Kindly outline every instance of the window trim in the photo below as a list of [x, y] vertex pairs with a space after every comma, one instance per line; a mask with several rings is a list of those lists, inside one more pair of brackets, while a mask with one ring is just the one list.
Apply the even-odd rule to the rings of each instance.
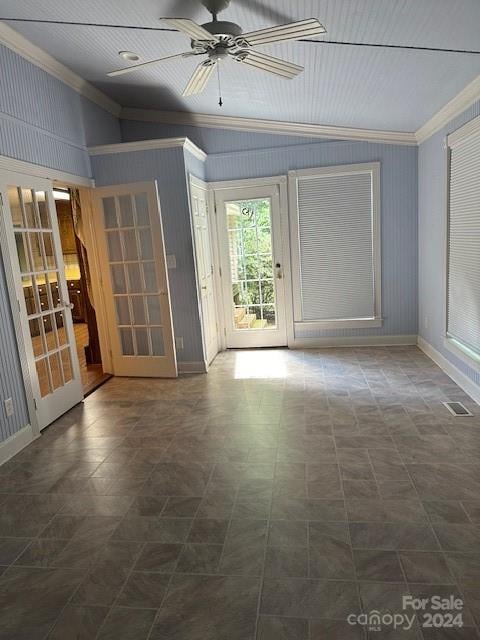
[[473, 350], [459, 339], [448, 333], [448, 311], [449, 291], [448, 287], [449, 275], [449, 239], [450, 217], [450, 192], [452, 149], [456, 146], [468, 140], [480, 132], [480, 116], [477, 116], [446, 136], [444, 142], [445, 156], [445, 206], [444, 229], [444, 267], [443, 271], [444, 277], [443, 288], [444, 310], [443, 344], [446, 349], [455, 356], [476, 372], [480, 372], [480, 354]]
[[[381, 166], [380, 162], [372, 162], [344, 165], [328, 166], [288, 172], [289, 192], [290, 236], [292, 269], [294, 324], [295, 328], [301, 330], [309, 330], [348, 329], [381, 327], [383, 323], [381, 301], [382, 278], [381, 273], [381, 195], [380, 186]], [[301, 270], [298, 198], [298, 180], [334, 175], [336, 176], [357, 174], [361, 173], [370, 173], [372, 180], [373, 256], [374, 290], [374, 302], [375, 312], [373, 317], [363, 318], [337, 318], [308, 321], [303, 320], [302, 313]]]

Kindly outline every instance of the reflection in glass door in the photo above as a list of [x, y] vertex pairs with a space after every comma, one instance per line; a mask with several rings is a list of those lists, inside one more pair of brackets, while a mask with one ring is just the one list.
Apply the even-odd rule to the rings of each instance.
[[278, 187], [273, 186], [223, 190], [216, 192], [217, 212], [222, 211], [220, 234], [221, 242], [225, 318], [228, 347], [276, 346], [286, 344], [284, 309], [284, 295]]
[[9, 211], [4, 219], [10, 250], [11, 266], [18, 293], [20, 315], [31, 383], [40, 429], [46, 426], [82, 399], [83, 394], [73, 332], [73, 327], [60, 245], [57, 222], [50, 183], [28, 180], [28, 186], [10, 184], [5, 187]]

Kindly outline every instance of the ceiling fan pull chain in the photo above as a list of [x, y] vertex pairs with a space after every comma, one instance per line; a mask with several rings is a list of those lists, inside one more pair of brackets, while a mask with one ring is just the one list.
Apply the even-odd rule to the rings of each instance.
[[218, 101], [219, 107], [221, 107], [223, 106], [223, 102], [221, 88], [220, 68], [220, 63], [217, 63], [217, 73], [218, 83], [219, 103]]

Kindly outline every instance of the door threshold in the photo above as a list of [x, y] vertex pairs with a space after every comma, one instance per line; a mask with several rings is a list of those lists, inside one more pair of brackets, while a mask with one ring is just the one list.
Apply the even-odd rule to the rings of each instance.
[[84, 399], [105, 383], [114, 376], [114, 375], [105, 373], [94, 381], [84, 388]]

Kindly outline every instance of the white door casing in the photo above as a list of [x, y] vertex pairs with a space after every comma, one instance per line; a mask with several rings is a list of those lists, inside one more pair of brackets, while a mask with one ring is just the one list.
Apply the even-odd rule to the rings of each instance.
[[190, 195], [196, 271], [200, 305], [201, 309], [204, 356], [208, 366], [218, 353], [218, 341], [214, 276], [214, 265], [211, 236], [211, 223], [209, 214], [207, 185], [190, 175]]
[[159, 199], [156, 182], [146, 182], [102, 187], [93, 189], [97, 247], [102, 285], [110, 340], [112, 373], [119, 376], [158, 377], [177, 377], [177, 367], [164, 240]]
[[20, 350], [28, 396], [31, 392], [36, 425], [41, 430], [83, 399], [83, 391], [77, 352], [56, 211], [50, 180], [5, 171], [0, 174], [0, 188], [3, 203], [2, 220], [2, 234], [5, 256], [17, 303], [13, 308], [14, 321], [21, 344]]
[[[216, 214], [219, 250], [222, 276], [222, 293], [224, 314], [225, 342], [226, 348], [247, 348], [284, 346], [288, 344], [287, 318], [289, 314], [287, 308], [289, 288], [286, 281], [290, 276], [289, 262], [285, 242], [286, 233], [282, 226], [282, 216], [280, 196], [285, 184], [278, 179], [260, 179], [249, 184], [247, 180], [238, 181], [238, 186], [233, 182], [223, 187], [221, 183], [214, 184]], [[231, 253], [236, 242], [231, 238], [240, 232], [229, 227], [232, 211], [246, 202], [268, 201], [269, 220], [265, 209], [262, 215], [270, 228], [263, 230], [270, 234], [271, 242], [271, 256], [262, 252], [259, 246], [257, 259], [263, 259], [263, 275], [259, 275], [258, 289], [263, 291], [264, 283], [273, 289], [274, 299], [273, 304], [264, 304], [263, 294], [260, 294], [260, 305], [245, 303], [237, 304], [231, 289], [243, 276], [231, 272], [237, 256], [233, 259]], [[244, 315], [247, 319], [245, 324], [250, 325], [248, 317], [257, 316], [258, 321], [254, 321], [248, 328], [239, 328], [236, 314], [242, 306], [247, 308]], [[274, 307], [274, 322], [269, 318], [265, 324], [263, 311], [264, 307]], [[240, 285], [248, 288], [251, 284], [247, 282]], [[261, 230], [258, 226], [256, 232], [258, 237]], [[263, 322], [265, 326], [254, 328]], [[250, 212], [255, 218], [258, 213]], [[247, 269], [245, 261], [242, 268]], [[272, 315], [272, 309], [266, 309]], [[252, 281], [253, 287], [258, 286]], [[246, 274], [245, 278], [252, 277]]]

